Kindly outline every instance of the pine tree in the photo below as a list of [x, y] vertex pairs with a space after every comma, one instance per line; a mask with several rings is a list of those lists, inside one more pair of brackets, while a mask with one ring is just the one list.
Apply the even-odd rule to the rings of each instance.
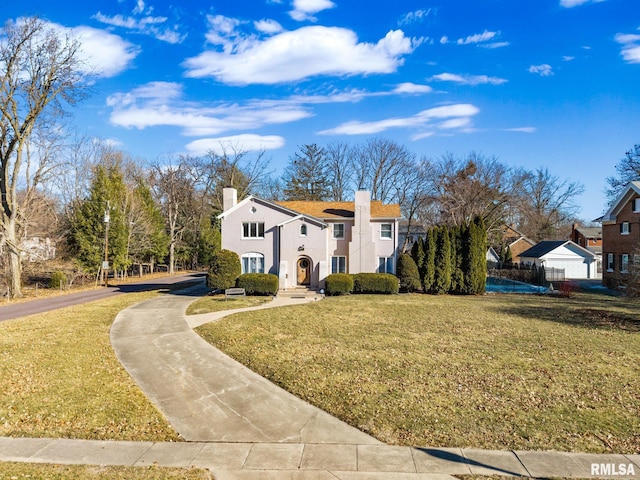
[[425, 259], [424, 242], [422, 237], [418, 237], [418, 240], [414, 242], [411, 251], [411, 255], [418, 268], [419, 278], [423, 289], [425, 287], [422, 283], [424, 275], [424, 257]]
[[327, 155], [325, 150], [315, 144], [302, 146], [291, 160], [285, 171], [285, 184], [284, 193], [287, 200], [300, 200], [323, 201], [330, 197], [331, 192], [329, 178]]
[[450, 228], [451, 254], [451, 269], [452, 273], [451, 280], [451, 293], [461, 293], [464, 286], [464, 274], [461, 267], [462, 263], [461, 231], [458, 226]]

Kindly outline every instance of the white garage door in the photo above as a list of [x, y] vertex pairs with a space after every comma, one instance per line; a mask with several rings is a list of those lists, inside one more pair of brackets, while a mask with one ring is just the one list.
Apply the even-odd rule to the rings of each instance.
[[585, 263], [583, 259], [569, 260], [565, 259], [563, 260], [548, 260], [545, 266], [547, 268], [553, 267], [554, 268], [565, 269], [565, 279], [588, 279], [588, 264]]

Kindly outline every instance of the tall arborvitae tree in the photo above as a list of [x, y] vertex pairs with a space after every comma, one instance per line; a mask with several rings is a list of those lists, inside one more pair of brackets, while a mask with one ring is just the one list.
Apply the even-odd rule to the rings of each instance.
[[437, 294], [449, 293], [451, 285], [451, 245], [448, 227], [442, 226], [435, 230], [436, 246], [434, 268], [434, 281], [432, 287], [432, 291]]
[[473, 278], [473, 290], [472, 294], [481, 294], [485, 292], [486, 285], [487, 265], [486, 259], [487, 241], [487, 234], [484, 222], [482, 217], [476, 217], [473, 222], [473, 262], [474, 270], [469, 273]]
[[429, 228], [426, 237], [424, 244], [424, 256], [422, 268], [420, 270], [423, 287], [425, 292], [429, 292], [432, 291], [435, 275], [436, 240], [436, 230], [433, 228]]
[[411, 249], [411, 255], [418, 268], [419, 274], [420, 279], [422, 284], [423, 273], [424, 259], [425, 258], [424, 243], [422, 237], [418, 237], [418, 240], [415, 241]]
[[462, 253], [461, 232], [459, 227], [455, 226], [450, 228], [451, 254], [451, 268], [452, 272], [451, 277], [451, 293], [461, 293], [464, 285], [464, 273], [462, 269]]

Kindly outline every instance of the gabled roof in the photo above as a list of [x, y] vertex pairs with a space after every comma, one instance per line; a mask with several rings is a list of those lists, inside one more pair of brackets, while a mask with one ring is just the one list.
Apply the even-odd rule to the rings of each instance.
[[634, 181], [629, 183], [615, 201], [611, 205], [610, 209], [599, 219], [603, 222], [615, 222], [617, 215], [620, 211], [629, 201], [634, 195], [640, 195], [640, 181]]
[[290, 215], [295, 218], [303, 217], [306, 219], [321, 225], [326, 226], [326, 224], [323, 220], [308, 214], [301, 215], [301, 212], [298, 212], [279, 204], [251, 195], [238, 203], [233, 207], [223, 212], [216, 217], [219, 219], [223, 218], [229, 214], [241, 208], [248, 203], [253, 202], [261, 204]]
[[600, 227], [577, 227], [575, 230], [579, 233], [586, 238], [592, 238], [601, 239], [602, 237], [602, 228]]
[[571, 247], [573, 250], [577, 250], [587, 254], [586, 256], [595, 257], [594, 253], [582, 247], [574, 242], [565, 240], [560, 240], [556, 241], [542, 241], [519, 255], [520, 258], [540, 258], [546, 255], [560, 247], [567, 245]]
[[[355, 212], [355, 202], [333, 202], [311, 201], [278, 201], [277, 204], [281, 206], [294, 211], [321, 219], [335, 219], [354, 218]], [[402, 217], [399, 204], [382, 204], [382, 202], [373, 200], [371, 203], [371, 219], [393, 219]]]

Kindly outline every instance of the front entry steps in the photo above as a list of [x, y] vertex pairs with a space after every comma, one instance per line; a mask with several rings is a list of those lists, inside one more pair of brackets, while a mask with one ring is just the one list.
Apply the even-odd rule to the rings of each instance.
[[305, 287], [295, 287], [291, 288], [283, 289], [278, 291], [278, 296], [281, 297], [305, 299], [306, 298], [313, 298], [319, 300], [323, 298], [325, 294], [322, 294], [318, 291]]

